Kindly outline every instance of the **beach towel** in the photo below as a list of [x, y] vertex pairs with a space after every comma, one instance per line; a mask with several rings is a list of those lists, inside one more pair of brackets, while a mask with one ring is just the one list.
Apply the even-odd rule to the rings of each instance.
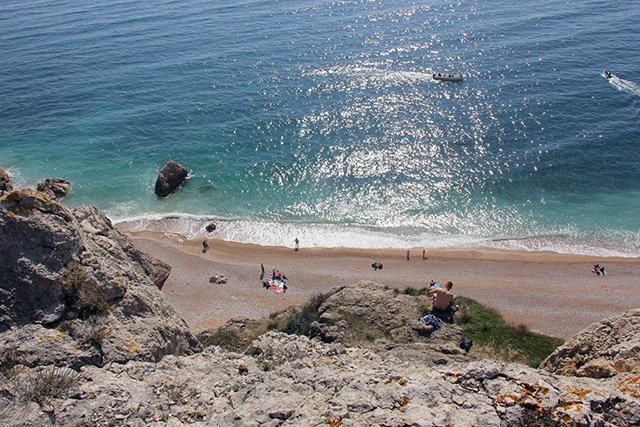
[[441, 320], [437, 317], [433, 315], [429, 314], [423, 316], [418, 319], [427, 325], [430, 325], [434, 327], [435, 331], [441, 329], [442, 323], [441, 325]]

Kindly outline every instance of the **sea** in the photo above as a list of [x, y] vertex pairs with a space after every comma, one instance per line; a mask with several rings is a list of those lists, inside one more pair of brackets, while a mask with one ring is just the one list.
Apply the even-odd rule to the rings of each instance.
[[[360, 0], [189, 0], [3, 0], [0, 4], [0, 166], [9, 171], [17, 186], [32, 186], [48, 177], [61, 177], [73, 183], [66, 205], [93, 204], [104, 210], [113, 221], [134, 230], [153, 229], [198, 238], [206, 235], [205, 226], [213, 221], [218, 227], [210, 236], [231, 241], [290, 246], [299, 238], [301, 247], [416, 248], [486, 248], [629, 257], [640, 257], [640, 8], [635, 1], [610, 0], [450, 1]], [[184, 187], [164, 200], [153, 194], [158, 170], [171, 158], [192, 171]], [[462, 83], [434, 82], [433, 73], [463, 74]]]

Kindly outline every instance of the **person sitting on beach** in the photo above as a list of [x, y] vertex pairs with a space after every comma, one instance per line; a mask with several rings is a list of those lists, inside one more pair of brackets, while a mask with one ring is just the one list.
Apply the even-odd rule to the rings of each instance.
[[429, 290], [429, 294], [433, 296], [433, 307], [431, 313], [447, 323], [453, 323], [453, 311], [452, 304], [456, 297], [451, 291], [454, 284], [450, 281], [445, 284], [445, 288], [434, 287]]
[[601, 270], [599, 264], [594, 264], [593, 269], [592, 267], [592, 272], [597, 275], [599, 276], [601, 274]]
[[606, 276], [606, 271], [604, 266], [601, 266], [599, 270], [601, 275], [604, 276]]
[[383, 268], [383, 266], [381, 262], [374, 262], [372, 265], [372, 267], [374, 270], [375, 271], [379, 270]]

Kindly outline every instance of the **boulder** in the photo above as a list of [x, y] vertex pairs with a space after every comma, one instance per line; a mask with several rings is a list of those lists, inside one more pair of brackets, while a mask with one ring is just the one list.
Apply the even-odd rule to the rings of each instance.
[[640, 373], [640, 337], [638, 333], [640, 329], [640, 309], [635, 309], [593, 324], [558, 348], [542, 363], [541, 368], [551, 372], [566, 375], [597, 378], [608, 377], [627, 372]]
[[172, 160], [169, 160], [163, 167], [157, 178], [155, 186], [155, 193], [161, 197], [166, 197], [183, 184], [187, 178], [189, 171], [183, 166]]
[[0, 196], [1, 196], [5, 193], [11, 192], [13, 189], [12, 181], [11, 177], [4, 169], [0, 168]]
[[95, 207], [85, 206], [70, 211], [47, 193], [20, 190], [11, 192], [0, 199], [0, 285], [0, 364], [19, 363], [31, 366], [50, 364], [78, 367], [86, 364], [101, 365], [112, 362], [125, 362], [129, 360], [145, 360], [156, 361], [169, 354], [189, 354], [199, 350], [200, 346], [186, 324], [168, 303], [158, 288], [154, 274], [156, 268], [152, 259], [136, 250], [123, 234], [114, 228], [109, 219]]
[[60, 178], [48, 178], [42, 183], [37, 184], [37, 191], [48, 193], [51, 196], [59, 199], [67, 196], [69, 192], [72, 184], [68, 181]]
[[216, 230], [217, 227], [215, 223], [212, 222], [207, 225], [206, 228], [205, 228], [208, 233], [210, 233]]

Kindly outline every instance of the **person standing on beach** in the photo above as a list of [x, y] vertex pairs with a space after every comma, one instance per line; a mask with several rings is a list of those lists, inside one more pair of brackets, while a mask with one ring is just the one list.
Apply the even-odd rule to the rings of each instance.
[[427, 260], [428, 258], [426, 254], [426, 249], [423, 249], [422, 258], [423, 260]]
[[295, 246], [294, 251], [299, 251], [299, 239], [296, 237], [294, 241], [295, 242]]
[[209, 249], [209, 247], [207, 239], [205, 239], [202, 244], [203, 247], [202, 252], [202, 253], [206, 253]]
[[410, 252], [408, 249], [406, 255], [406, 260], [409, 261], [410, 259]]

